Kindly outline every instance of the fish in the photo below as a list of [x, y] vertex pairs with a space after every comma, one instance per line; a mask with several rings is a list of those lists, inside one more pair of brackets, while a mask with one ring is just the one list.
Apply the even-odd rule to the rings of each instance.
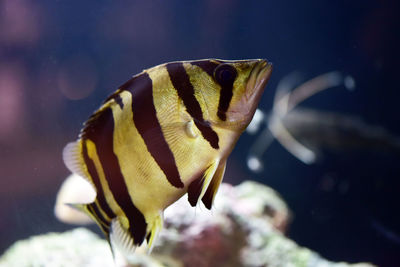
[[[103, 103], [84, 124], [77, 141], [67, 144], [63, 151], [63, 159], [68, 169], [77, 176], [85, 179], [94, 193], [92, 198], [81, 203], [63, 199], [57, 203], [63, 202], [87, 214], [101, 229], [110, 245], [113, 252], [117, 250], [126, 258], [131, 257], [137, 247], [145, 246], [149, 254], [163, 225], [163, 211], [180, 198], [187, 193], [189, 203], [195, 208], [201, 200], [207, 209], [211, 209], [215, 195], [223, 178], [228, 158], [240, 136], [251, 121], [272, 71], [272, 64], [264, 59], [237, 60], [204, 59], [201, 60], [168, 62], [145, 70], [131, 78], [105, 99]], [[67, 190], [74, 190], [74, 186], [69, 185]]]
[[322, 111], [306, 108], [299, 108], [289, 113], [282, 119], [282, 123], [291, 134], [301, 143], [314, 152], [317, 156], [323, 153], [320, 150], [327, 149], [334, 151], [343, 151], [360, 150], [399, 154], [400, 150], [400, 137], [390, 131], [382, 126], [375, 124], [371, 124], [364, 120], [362, 117], [343, 113], [335, 112]]
[[[294, 72], [284, 77], [278, 84], [276, 90], [271, 112], [268, 114], [264, 111], [257, 109], [253, 120], [246, 131], [250, 134], [255, 134], [264, 122], [267, 126], [262, 132], [250, 148], [247, 163], [249, 169], [255, 172], [261, 172], [264, 168], [261, 158], [263, 154], [274, 140], [277, 140], [284, 148], [301, 161], [306, 164], [314, 164], [318, 159], [319, 155], [318, 151], [305, 145], [300, 140], [299, 136], [294, 136], [292, 129], [296, 128], [310, 131], [310, 127], [304, 123], [309, 118], [300, 116], [289, 122], [288, 117], [294, 114], [301, 114], [297, 106], [307, 99], [318, 93], [327, 89], [344, 85], [349, 91], [353, 91], [355, 87], [355, 81], [353, 77], [349, 75], [345, 75], [338, 71], [332, 71], [317, 76], [295, 87], [295, 85], [301, 82], [301, 76], [298, 72]], [[316, 124], [323, 121], [325, 118], [321, 116], [315, 122], [315, 126], [311, 129], [315, 131], [320, 130]], [[332, 137], [327, 134], [320, 131], [314, 135], [320, 137], [322, 133], [328, 139]]]
[[298, 106], [305, 100], [322, 91], [332, 88], [341, 86], [353, 92], [356, 84], [353, 77], [337, 71], [332, 71], [317, 76], [292, 89], [296, 83], [300, 83], [301, 79], [299, 73], [295, 72], [283, 78], [278, 84], [275, 95], [272, 110], [268, 112], [257, 109], [250, 124], [246, 130], [248, 134], [255, 135], [264, 124], [266, 127], [261, 132], [250, 147], [247, 162], [248, 168], [258, 174], [264, 170], [262, 157], [273, 141], [277, 140], [286, 150], [299, 160], [308, 165], [320, 162], [323, 158], [325, 150], [340, 152], [362, 150], [387, 153], [400, 154], [400, 136], [379, 125], [370, 124], [361, 117], [344, 113], [307, 108]]

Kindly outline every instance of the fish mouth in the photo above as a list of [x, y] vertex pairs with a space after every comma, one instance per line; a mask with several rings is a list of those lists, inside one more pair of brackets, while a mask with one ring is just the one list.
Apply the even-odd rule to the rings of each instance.
[[246, 127], [251, 120], [257, 108], [258, 104], [265, 89], [265, 87], [270, 78], [273, 68], [271, 63], [264, 59], [260, 59], [253, 68], [250, 74], [247, 82], [245, 91], [243, 99], [239, 109], [242, 114], [242, 126]]
[[256, 106], [260, 98], [271, 75], [273, 67], [272, 68], [272, 63], [268, 62], [268, 61], [263, 59], [258, 62], [252, 70], [249, 76], [246, 86], [246, 91], [245, 96], [248, 103], [254, 103], [249, 106]]

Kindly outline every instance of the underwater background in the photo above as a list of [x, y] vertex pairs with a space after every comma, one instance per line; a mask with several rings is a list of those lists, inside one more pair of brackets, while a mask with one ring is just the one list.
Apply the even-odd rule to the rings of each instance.
[[[234, 184], [250, 179], [269, 185], [280, 193], [292, 211], [293, 216], [287, 235], [300, 245], [314, 250], [329, 260], [354, 262], [367, 261], [383, 266], [400, 266], [400, 217], [397, 212], [400, 201], [400, 148], [399, 75], [400, 43], [398, 38], [400, 26], [399, 1], [343, 1], [246, 1], [232, 0], [210, 1], [132, 1], [0, 0], [0, 253], [4, 252], [14, 241], [37, 234], [74, 228], [56, 221], [53, 211], [57, 189], [69, 173], [62, 161], [61, 153], [65, 144], [76, 139], [82, 124], [105, 98], [133, 75], [146, 68], [169, 61], [208, 58], [236, 59], [265, 58], [274, 63], [274, 71], [259, 106], [267, 115], [271, 110], [276, 89], [282, 79], [296, 71], [299, 78], [293, 87], [324, 73], [335, 71], [348, 78], [344, 83], [319, 93], [300, 103], [299, 107], [311, 109], [323, 121], [325, 112], [339, 115], [338, 120], [347, 118], [350, 123], [340, 124], [342, 134], [329, 137], [329, 133], [324, 133], [333, 144], [318, 147], [321, 155], [314, 164], [305, 164], [295, 157], [277, 141], [272, 142], [262, 156], [263, 171], [250, 171], [247, 161], [252, 146], [261, 133], [265, 123], [255, 134], [244, 133], [229, 160], [224, 181]], [[308, 129], [318, 136], [320, 132], [317, 128]]]

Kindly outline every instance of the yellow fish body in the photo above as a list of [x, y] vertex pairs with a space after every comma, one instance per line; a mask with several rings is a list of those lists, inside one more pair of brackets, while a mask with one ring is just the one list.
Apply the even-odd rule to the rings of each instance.
[[190, 205], [195, 206], [200, 199], [211, 210], [213, 200], [223, 177], [227, 159], [240, 135], [251, 121], [262, 93], [272, 70], [272, 65], [265, 60], [247, 60], [231, 61], [212, 59], [166, 63], [146, 70], [132, 78], [106, 99], [102, 106], [93, 114], [85, 124], [77, 141], [67, 145], [63, 153], [65, 163], [71, 171], [85, 178], [92, 186], [97, 195], [92, 203], [75, 203], [77, 207], [86, 212], [100, 227], [113, 248], [117, 248], [127, 257], [146, 240], [150, 249], [162, 226], [162, 211], [187, 192]]

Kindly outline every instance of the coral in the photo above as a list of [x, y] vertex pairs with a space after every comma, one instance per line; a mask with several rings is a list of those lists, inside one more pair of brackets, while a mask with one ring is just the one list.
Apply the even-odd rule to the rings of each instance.
[[[147, 255], [139, 248], [134, 259], [129, 266], [141, 267], [152, 266], [167, 266], [171, 267], [186, 266], [204, 267], [209, 266], [267, 266], [271, 267], [288, 266], [344, 267], [349, 266], [367, 267], [372, 265], [365, 263], [358, 264], [336, 263], [325, 260], [315, 252], [299, 246], [284, 235], [284, 231], [289, 219], [289, 211], [286, 205], [273, 190], [263, 185], [253, 182], [245, 182], [235, 187], [227, 184], [222, 184], [215, 200], [214, 209], [210, 212], [200, 205], [193, 209], [189, 204], [185, 196], [165, 211], [165, 224], [153, 251], [151, 255]], [[51, 233], [15, 243], [0, 259], [0, 266], [16, 266], [20, 267], [29, 266], [88, 266], [112, 266], [113, 262], [110, 249], [107, 243], [89, 231], [82, 228], [63, 233]]]

